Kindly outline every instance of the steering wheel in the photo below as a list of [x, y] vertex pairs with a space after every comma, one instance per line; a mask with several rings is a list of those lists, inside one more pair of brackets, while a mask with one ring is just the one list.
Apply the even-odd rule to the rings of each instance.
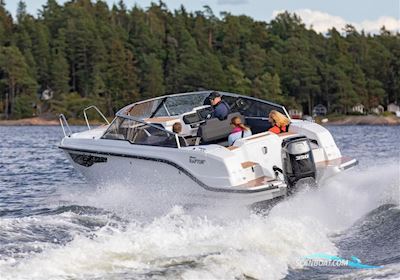
[[250, 104], [248, 102], [241, 98], [240, 98], [235, 101], [235, 104], [238, 109], [238, 110], [243, 111], [247, 110], [250, 106]]
[[207, 120], [212, 118], [213, 109], [210, 107], [212, 106], [204, 108], [203, 108], [197, 111], [198, 114], [202, 120]]

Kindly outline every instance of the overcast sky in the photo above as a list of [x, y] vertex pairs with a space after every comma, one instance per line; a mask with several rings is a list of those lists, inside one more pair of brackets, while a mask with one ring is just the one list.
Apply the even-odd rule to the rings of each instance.
[[[277, 14], [282, 11], [296, 12], [307, 26], [312, 26], [317, 32], [324, 32], [329, 28], [333, 26], [340, 30], [347, 23], [353, 24], [358, 30], [364, 29], [367, 32], [377, 32], [383, 24], [387, 29], [395, 31], [400, 31], [400, 0], [290, 0], [196, 0], [164, 0], [170, 10], [178, 9], [182, 5], [189, 11], [203, 10], [204, 5], [209, 5], [217, 16], [222, 11], [226, 11], [235, 15], [244, 14], [250, 16], [256, 20], [269, 21]], [[37, 15], [37, 12], [48, 0], [25, 0], [30, 14]], [[136, 3], [141, 7], [145, 8], [149, 6], [151, 2], [150, 0], [124, 0], [129, 9]], [[15, 16], [18, 0], [5, 0], [7, 9]], [[106, 2], [110, 5], [119, 1], [117, 0], [107, 0]], [[64, 0], [58, 0], [59, 3], [67, 2]]]

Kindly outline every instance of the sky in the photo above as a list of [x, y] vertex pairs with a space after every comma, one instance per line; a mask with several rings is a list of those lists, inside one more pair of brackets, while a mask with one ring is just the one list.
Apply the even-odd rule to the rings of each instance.
[[[384, 24], [387, 29], [393, 31], [400, 31], [400, 0], [289, 0], [180, 0], [162, 0], [170, 10], [178, 9], [182, 4], [189, 11], [203, 10], [204, 5], [209, 5], [217, 17], [222, 11], [229, 12], [234, 15], [239, 15], [244, 14], [261, 21], [269, 21], [275, 17], [278, 13], [286, 10], [290, 12], [294, 12], [301, 17], [307, 27], [311, 27], [318, 32], [326, 32], [328, 28], [335, 27], [340, 31], [347, 24], [353, 24], [359, 31], [363, 30], [370, 33], [377, 33]], [[29, 14], [37, 15], [37, 11], [48, 1], [45, 0], [25, 0]], [[130, 9], [135, 3], [140, 7], [145, 8], [149, 6], [151, 2], [150, 0], [123, 0]], [[15, 17], [18, 0], [5, 0], [7, 9]], [[119, 1], [117, 0], [105, 0], [110, 5]], [[66, 0], [57, 0], [61, 5]]]

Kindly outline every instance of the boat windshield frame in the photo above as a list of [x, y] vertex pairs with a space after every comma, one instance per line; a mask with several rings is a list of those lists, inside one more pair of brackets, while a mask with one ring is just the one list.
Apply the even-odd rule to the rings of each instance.
[[[107, 129], [101, 137], [101, 139], [126, 141], [134, 145], [142, 145], [162, 147], [171, 148], [181, 148], [181, 140], [184, 144], [185, 141], [183, 137], [158, 125], [144, 121], [145, 120], [128, 115], [117, 113], [116, 116], [111, 123]], [[113, 128], [113, 125], [119, 120], [117, 119], [121, 119], [133, 121], [138, 123], [144, 125], [151, 127], [156, 130], [163, 132], [168, 135], [172, 136], [175, 141], [176, 146], [160, 145], [141, 143], [136, 143], [121, 134], [124, 138], [119, 138], [109, 137], [111, 138], [106, 137], [110, 132]], [[123, 124], [121, 122], [119, 125]]]
[[[115, 114], [121, 116], [123, 115], [128, 116], [132, 116], [142, 120], [158, 116], [175, 116], [184, 113], [184, 111], [179, 112], [173, 111], [168, 106], [168, 100], [172, 100], [180, 98], [184, 98], [191, 95], [196, 96], [200, 96], [203, 102], [207, 98], [207, 96], [213, 91], [209, 90], [210, 91], [202, 91], [182, 93], [161, 96], [133, 103], [124, 107]], [[219, 91], [223, 99], [236, 98], [236, 99], [247, 100], [253, 103], [253, 105], [258, 103], [268, 105], [286, 115], [290, 120], [290, 116], [284, 106], [257, 98], [228, 92], [223, 92]], [[189, 111], [194, 108], [200, 106], [204, 105], [202, 101], [201, 103], [191, 105], [190, 109], [186, 110], [185, 111]], [[266, 113], [262, 115], [252, 116], [247, 117], [268, 117]], [[138, 111], [134, 112], [135, 108]]]

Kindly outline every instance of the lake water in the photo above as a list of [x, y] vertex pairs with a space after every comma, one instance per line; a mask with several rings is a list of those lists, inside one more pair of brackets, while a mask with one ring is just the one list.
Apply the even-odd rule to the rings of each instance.
[[[0, 279], [313, 279], [353, 279], [400, 278], [400, 126], [328, 126], [343, 154], [359, 159], [359, 166], [334, 178], [317, 189], [301, 192], [275, 206], [265, 215], [247, 212], [239, 217], [225, 214], [222, 220], [217, 213], [192, 213], [178, 204], [165, 214], [145, 218], [136, 216], [136, 206], [129, 198], [130, 190], [114, 186], [99, 189], [86, 183], [82, 176], [73, 169], [63, 153], [57, 146], [63, 135], [60, 127], [0, 127]], [[306, 266], [301, 262], [306, 255], [323, 253], [348, 259], [355, 255], [363, 264], [383, 267], [366, 269], [348, 267]], [[85, 128], [75, 127], [79, 131]]]

